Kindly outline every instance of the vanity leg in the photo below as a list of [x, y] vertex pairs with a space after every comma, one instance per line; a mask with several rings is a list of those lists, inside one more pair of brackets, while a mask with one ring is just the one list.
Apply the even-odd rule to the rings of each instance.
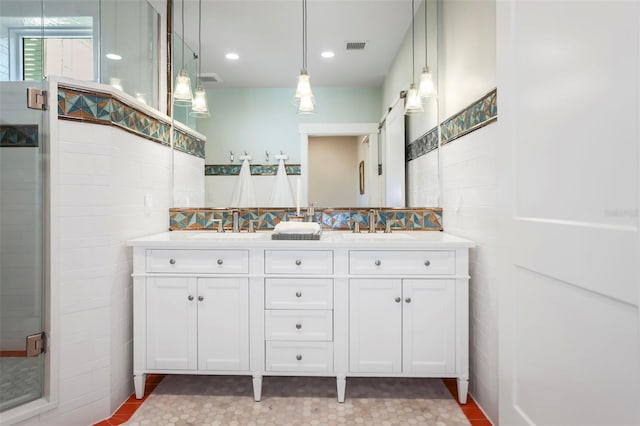
[[262, 386], [262, 375], [258, 374], [254, 374], [253, 377], [253, 385], [254, 399], [257, 403], [261, 400]]
[[460, 404], [466, 404], [467, 402], [468, 383], [468, 379], [466, 378], [460, 378], [460, 376], [457, 380], [458, 399]]
[[145, 387], [146, 378], [146, 374], [142, 373], [141, 373], [134, 375], [134, 382], [135, 394], [137, 399], [141, 399], [144, 397]]
[[337, 384], [337, 398], [339, 403], [344, 403], [345, 399], [346, 383], [346, 376], [344, 375], [339, 375], [341, 376], [337, 376], [336, 380]]

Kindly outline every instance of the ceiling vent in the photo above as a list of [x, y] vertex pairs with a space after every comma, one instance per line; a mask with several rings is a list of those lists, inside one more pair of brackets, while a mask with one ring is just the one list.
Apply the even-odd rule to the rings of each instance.
[[366, 46], [367, 42], [365, 41], [348, 41], [345, 43], [346, 49], [347, 51], [354, 50], [364, 50]]
[[222, 82], [222, 80], [217, 73], [202, 73], [200, 76], [200, 81], [203, 83], [218, 83]]

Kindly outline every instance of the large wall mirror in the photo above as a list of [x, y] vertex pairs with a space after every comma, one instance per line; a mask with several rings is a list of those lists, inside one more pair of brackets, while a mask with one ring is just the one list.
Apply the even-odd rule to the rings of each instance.
[[[210, 117], [193, 119], [186, 107], [174, 107], [174, 117], [207, 137], [206, 154], [205, 207], [233, 207], [239, 182], [247, 177], [240, 172], [244, 156], [249, 156], [255, 207], [288, 207], [278, 203], [276, 186], [286, 182], [293, 198], [300, 192], [301, 204], [313, 203], [319, 207], [357, 207], [380, 206], [436, 207], [440, 204], [437, 131], [426, 136], [439, 123], [436, 96], [423, 99], [423, 112], [404, 116], [404, 100], [401, 96], [414, 80], [417, 86], [426, 63], [437, 86], [438, 0], [307, 0], [306, 23], [306, 63], [315, 99], [315, 113], [299, 114], [293, 102], [297, 77], [303, 66], [303, 0], [202, 0], [200, 13], [198, 0], [173, 0], [173, 25], [174, 37], [172, 82], [182, 67], [190, 73], [193, 91], [199, 81], [206, 90]], [[285, 181], [276, 175], [281, 155], [288, 175]], [[187, 47], [181, 48], [183, 38]]]

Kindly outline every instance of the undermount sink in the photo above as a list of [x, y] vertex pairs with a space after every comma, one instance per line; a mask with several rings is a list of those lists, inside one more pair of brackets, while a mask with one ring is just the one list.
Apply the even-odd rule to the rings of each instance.
[[212, 232], [200, 232], [193, 235], [189, 236], [189, 239], [200, 240], [259, 240], [266, 239], [269, 235], [268, 233], [264, 233], [234, 232]]
[[345, 240], [412, 240], [415, 238], [409, 234], [405, 233], [368, 233], [344, 233], [340, 236]]

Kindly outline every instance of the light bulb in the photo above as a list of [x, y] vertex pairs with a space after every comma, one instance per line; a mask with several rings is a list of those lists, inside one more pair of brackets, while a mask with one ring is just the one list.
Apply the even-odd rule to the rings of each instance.
[[314, 106], [314, 98], [311, 96], [302, 96], [300, 99], [299, 104], [298, 113], [303, 114], [309, 114], [313, 113], [315, 109]]
[[405, 114], [411, 114], [416, 113], [423, 112], [423, 108], [421, 99], [415, 86], [416, 85], [412, 83], [407, 93], [406, 97], [405, 110]]
[[306, 71], [307, 70], [302, 70], [298, 77], [296, 91], [294, 98], [296, 104], [300, 103], [302, 98], [305, 97], [313, 98], [313, 95], [310, 84], [310, 78]]
[[203, 87], [200, 84], [196, 89], [192, 103], [191, 109], [190, 116], [201, 118], [208, 117], [210, 116], [206, 97], [206, 93]]
[[175, 87], [174, 92], [174, 100], [175, 104], [180, 105], [191, 105], [193, 97], [191, 86], [190, 77], [185, 69], [182, 69], [176, 79]]
[[434, 91], [434, 84], [432, 76], [429, 71], [428, 67], [424, 66], [420, 79], [419, 87], [418, 91], [420, 97], [426, 98], [432, 96]]

